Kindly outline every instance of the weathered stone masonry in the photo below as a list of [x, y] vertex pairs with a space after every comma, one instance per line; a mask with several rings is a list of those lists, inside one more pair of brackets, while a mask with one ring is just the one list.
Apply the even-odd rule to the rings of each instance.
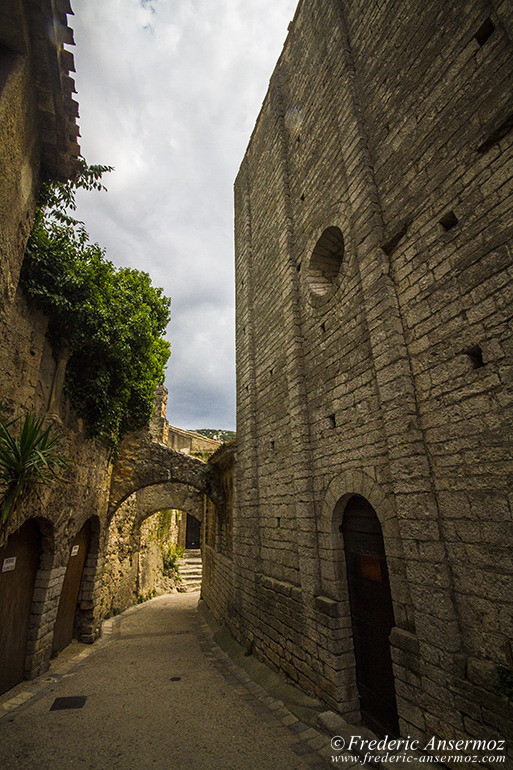
[[[72, 462], [65, 479], [42, 489], [39, 496], [27, 502], [0, 533], [0, 548], [17, 548], [18, 568], [3, 575], [0, 603], [0, 692], [9, 688], [24, 676], [33, 677], [47, 668], [55, 639], [56, 620], [67, 569], [73, 560], [72, 545], [81, 532], [89, 532], [87, 555], [80, 583], [75, 615], [71, 606], [71, 622], [76, 636], [92, 643], [100, 631], [101, 615], [100, 595], [110, 522], [126, 497], [135, 496], [130, 504], [136, 512], [135, 526], [159, 508], [180, 507], [201, 513], [205, 504], [202, 494], [211, 494], [221, 505], [225, 495], [201, 458], [218, 448], [218, 442], [169, 426], [165, 418], [165, 395], [162, 389], [151, 429], [127, 438], [118, 464], [113, 468], [108, 447], [88, 437], [86, 427], [71, 409], [63, 391], [67, 356], [65, 351], [55, 351], [46, 337], [48, 318], [28, 305], [17, 283], [42, 179], [70, 179], [75, 172], [78, 153], [78, 106], [74, 99], [73, 56], [63, 45], [74, 42], [66, 17], [71, 10], [68, 0], [5, 0], [0, 7], [0, 396], [7, 414], [19, 417], [30, 410], [54, 423], [62, 438], [61, 449]], [[30, 559], [35, 583], [20, 568], [20, 538], [27, 547], [27, 531], [38, 543]], [[17, 616], [10, 608], [22, 606], [16, 593], [23, 584], [26, 611]], [[14, 654], [18, 665], [12, 678], [4, 675]], [[2, 550], [2, 565], [7, 553]]]
[[233, 523], [233, 562], [211, 559], [223, 571], [214, 609], [240, 639], [253, 643], [256, 653], [354, 721], [360, 718], [342, 527], [347, 503], [357, 494], [370, 503], [381, 522], [395, 618], [390, 640], [401, 733], [413, 736], [511, 736], [511, 707], [493, 691], [497, 665], [511, 667], [513, 574], [512, 552], [511, 451], [512, 141], [513, 9], [507, 2], [362, 2], [355, 0], [302, 0], [298, 8], [235, 184], [237, 316], [237, 457]]

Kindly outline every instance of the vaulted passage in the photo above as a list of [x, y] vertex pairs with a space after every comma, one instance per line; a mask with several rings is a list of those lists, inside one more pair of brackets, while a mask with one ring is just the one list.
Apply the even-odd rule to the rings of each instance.
[[356, 494], [350, 500], [345, 510], [341, 529], [343, 534], [356, 666], [356, 674], [359, 693], [362, 721], [379, 734], [399, 735], [399, 728], [389, 638], [390, 632], [395, 623], [381, 526], [373, 507], [362, 497]]

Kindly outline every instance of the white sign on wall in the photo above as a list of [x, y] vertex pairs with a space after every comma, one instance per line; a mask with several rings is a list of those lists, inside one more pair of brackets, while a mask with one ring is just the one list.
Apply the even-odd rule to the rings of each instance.
[[8, 557], [3, 560], [2, 568], [2, 572], [7, 572], [12, 571], [15, 569], [16, 561], [16, 557]]
[[74, 547], [73, 545], [71, 552], [71, 556], [73, 557], [77, 555], [79, 551], [79, 547], [80, 546], [76, 545]]

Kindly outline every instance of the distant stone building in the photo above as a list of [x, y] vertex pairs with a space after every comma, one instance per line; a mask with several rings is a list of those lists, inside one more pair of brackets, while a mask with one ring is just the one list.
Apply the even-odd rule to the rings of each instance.
[[301, 0], [235, 183], [237, 326], [237, 436], [232, 555], [210, 552], [204, 595], [216, 613], [260, 657], [355, 722], [360, 720], [381, 733], [447, 738], [497, 736], [512, 738], [512, 707], [495, 689], [499, 667], [511, 678], [513, 633], [512, 397], [513, 103], [513, 5], [499, 1]]

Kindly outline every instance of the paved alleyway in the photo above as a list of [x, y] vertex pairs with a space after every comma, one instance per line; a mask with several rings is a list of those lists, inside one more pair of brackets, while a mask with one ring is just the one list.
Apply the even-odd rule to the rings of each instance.
[[[11, 712], [5, 710], [5, 695], [0, 710], [0, 768], [44, 768], [48, 770], [68, 770], [72, 768], [162, 768], [168, 770], [266, 769], [301, 770], [328, 766], [307, 742], [308, 737], [315, 743], [313, 733], [265, 696], [248, 679], [241, 681], [235, 677], [228, 661], [219, 661], [211, 645], [201, 634], [196, 615], [197, 593], [164, 596], [130, 610], [109, 622], [110, 632], [91, 653], [87, 650], [66, 666], [65, 655], [56, 661], [50, 674], [35, 683], [25, 682], [6, 696], [9, 703], [27, 701]], [[86, 701], [82, 708], [51, 710], [54, 699], [85, 695]]]

